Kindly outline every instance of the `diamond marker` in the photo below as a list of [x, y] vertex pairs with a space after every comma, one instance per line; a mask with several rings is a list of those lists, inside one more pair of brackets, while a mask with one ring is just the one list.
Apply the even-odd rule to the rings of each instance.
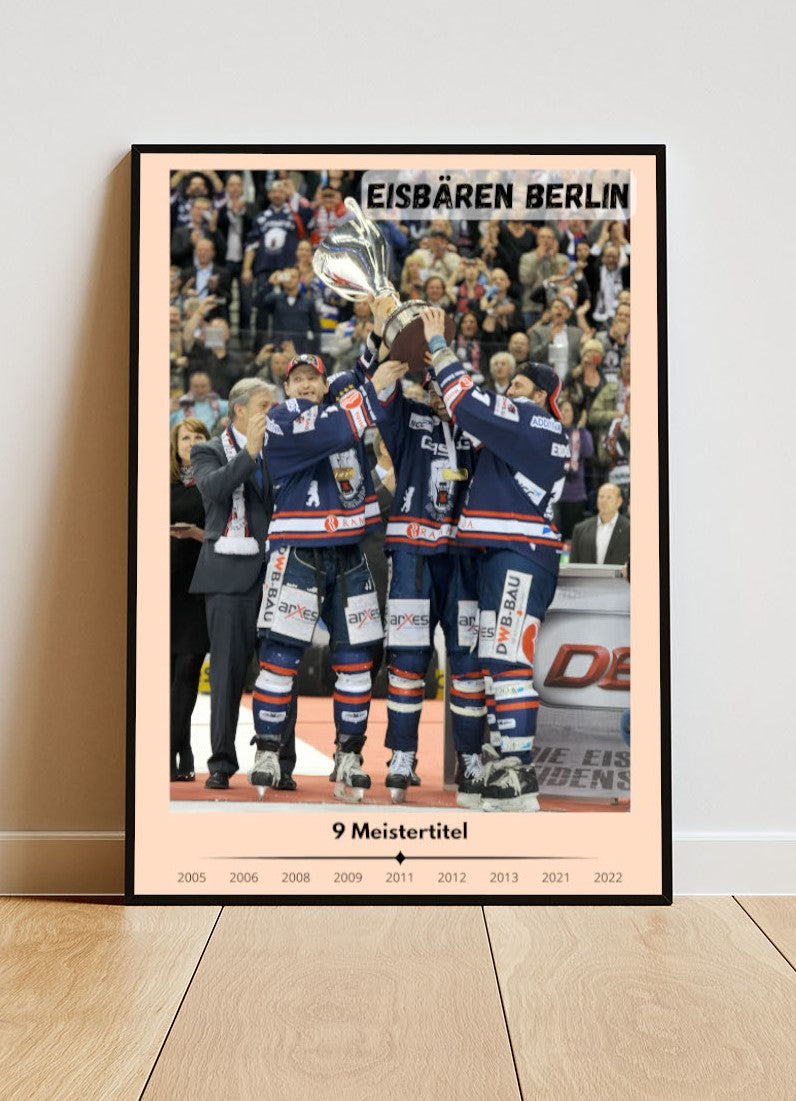
[[403, 862], [406, 858], [403, 853], [400, 851], [399, 852], [395, 858], [399, 865], [403, 863]]

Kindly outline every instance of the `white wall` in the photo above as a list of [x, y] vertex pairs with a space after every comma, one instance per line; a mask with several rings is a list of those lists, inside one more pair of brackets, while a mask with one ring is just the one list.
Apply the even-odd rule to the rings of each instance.
[[123, 820], [126, 471], [129, 145], [139, 143], [459, 142], [464, 143], [666, 143], [668, 150], [675, 886], [679, 892], [793, 892], [796, 888], [793, 777], [796, 772], [792, 711], [793, 515], [791, 291], [793, 146], [788, 129], [793, 106], [790, 9], [785, 3], [634, 3], [545, 5], [409, 6], [392, 25], [373, 3], [237, 5], [87, 2], [61, 7], [36, 1], [6, 9], [0, 83], [3, 92], [2, 249], [5, 413], [1, 444], [6, 532], [0, 548], [0, 779], [0, 890], [118, 890], [118, 851]]

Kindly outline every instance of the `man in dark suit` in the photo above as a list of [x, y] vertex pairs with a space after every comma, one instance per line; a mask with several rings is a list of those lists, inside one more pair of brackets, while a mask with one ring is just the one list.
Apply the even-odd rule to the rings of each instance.
[[[235, 743], [239, 708], [248, 667], [257, 639], [257, 621], [265, 569], [265, 543], [273, 507], [272, 489], [262, 456], [267, 411], [274, 402], [274, 389], [260, 379], [244, 379], [232, 388], [229, 398], [230, 424], [219, 437], [193, 447], [191, 454], [192, 469], [206, 509], [205, 537], [189, 591], [205, 594], [210, 646], [211, 713], [211, 752], [206, 788], [228, 789], [230, 776], [239, 769]], [[282, 760], [282, 772], [290, 782], [279, 785], [291, 789], [296, 786], [290, 777], [295, 760], [294, 747], [291, 760]]]
[[194, 296], [203, 302], [209, 299], [212, 303], [212, 308], [204, 313], [205, 320], [221, 317], [229, 321], [229, 304], [231, 293], [231, 274], [225, 267], [216, 261], [216, 240], [202, 237], [195, 245], [192, 265], [184, 268], [181, 274], [182, 292], [185, 297]]
[[630, 558], [630, 522], [618, 513], [622, 503], [621, 488], [610, 483], [605, 483], [600, 487], [597, 497], [598, 515], [575, 525], [569, 561], [573, 563], [587, 563], [624, 565]]
[[217, 214], [212, 208], [210, 201], [205, 198], [197, 198], [192, 201], [189, 216], [189, 224], [180, 226], [174, 230], [171, 240], [171, 263], [187, 269], [190, 275], [190, 268], [195, 262], [195, 251], [201, 241], [206, 240], [213, 245], [214, 253], [218, 253], [223, 248], [223, 240], [215, 228]]

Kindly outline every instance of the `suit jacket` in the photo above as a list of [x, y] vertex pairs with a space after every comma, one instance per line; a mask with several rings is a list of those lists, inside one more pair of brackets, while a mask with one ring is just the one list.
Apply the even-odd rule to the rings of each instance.
[[[549, 364], [549, 350], [551, 339], [551, 325], [546, 324], [530, 331], [530, 360]], [[568, 369], [572, 370], [580, 362], [581, 330], [574, 325], [565, 325], [564, 330], [568, 343]]]
[[[228, 464], [221, 437], [195, 445], [191, 452], [191, 466], [205, 507], [205, 536], [190, 589], [191, 593], [244, 593], [256, 583], [262, 572], [265, 559], [265, 543], [273, 508], [273, 496], [268, 472], [264, 469], [264, 492], [260, 491], [256, 476], [256, 462], [243, 447]], [[232, 507], [232, 495], [236, 487], [244, 484], [245, 500], [251, 535], [257, 540], [260, 550], [259, 555], [223, 555], [215, 553], [215, 542], [224, 532]]]
[[[596, 532], [599, 518], [595, 516], [579, 523], [574, 526], [569, 562], [574, 563], [597, 563], [596, 541]], [[630, 522], [623, 516], [619, 515], [606, 552], [605, 564], [616, 565], [624, 565], [630, 558]]]
[[[191, 235], [195, 227], [191, 225], [177, 227], [174, 232], [171, 239], [171, 262], [182, 267], [191, 265], [193, 258], [194, 246], [191, 240]], [[212, 241], [215, 248], [215, 255], [220, 263], [225, 251], [223, 238], [216, 232], [204, 227], [203, 236]]]
[[[217, 279], [216, 289], [208, 293], [226, 298], [228, 304], [231, 291], [232, 276], [228, 269], [218, 261], [214, 259], [212, 273]], [[192, 279], [195, 287], [197, 280], [197, 270], [195, 266], [184, 267], [181, 273], [181, 282], [183, 286]], [[216, 310], [207, 315], [209, 317], [218, 316], [218, 311]]]

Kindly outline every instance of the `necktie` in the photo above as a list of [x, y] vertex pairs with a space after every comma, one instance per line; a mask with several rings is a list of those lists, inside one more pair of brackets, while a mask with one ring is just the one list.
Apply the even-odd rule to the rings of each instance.
[[262, 455], [258, 455], [256, 462], [256, 481], [261, 494], [264, 494], [264, 476]]

